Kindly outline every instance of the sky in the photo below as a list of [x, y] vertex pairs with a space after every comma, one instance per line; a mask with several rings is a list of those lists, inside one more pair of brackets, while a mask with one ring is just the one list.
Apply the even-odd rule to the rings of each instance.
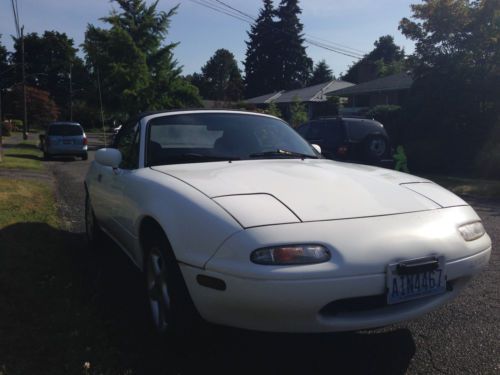
[[[331, 44], [346, 46], [366, 53], [372, 50], [374, 41], [383, 35], [393, 35], [396, 43], [405, 48], [406, 53], [412, 53], [414, 45], [399, 32], [398, 25], [402, 18], [411, 16], [410, 4], [419, 2], [419, 0], [302, 0], [298, 3], [302, 9], [300, 19], [303, 24], [305, 36]], [[197, 3], [218, 0], [159, 0], [158, 9], [167, 11], [179, 3], [178, 13], [172, 19], [166, 42], [180, 42], [179, 46], [174, 50], [174, 56], [183, 68], [183, 74], [191, 74], [200, 70], [217, 49], [224, 48], [232, 52], [242, 70], [245, 57], [247, 34], [250, 24], [205, 7]], [[77, 47], [84, 41], [84, 34], [88, 24], [106, 27], [98, 18], [108, 15], [113, 8], [117, 8], [117, 4], [107, 0], [17, 0], [20, 16], [20, 23], [25, 26], [25, 33], [53, 30], [64, 32], [73, 39]], [[315, 63], [324, 59], [338, 77], [343, 72], [357, 59], [314, 46], [306, 44], [308, 54]], [[10, 0], [0, 0], [0, 27], [1, 41], [11, 52], [12, 48], [12, 40], [10, 36], [15, 34], [15, 29]], [[228, 5], [256, 17], [262, 5], [262, 0], [223, 0]], [[275, 6], [280, 0], [274, 0]]]

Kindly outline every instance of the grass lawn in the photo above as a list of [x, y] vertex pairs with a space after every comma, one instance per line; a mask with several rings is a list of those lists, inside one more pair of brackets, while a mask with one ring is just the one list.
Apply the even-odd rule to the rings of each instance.
[[435, 182], [459, 195], [470, 195], [480, 197], [500, 199], [500, 181], [496, 180], [486, 180], [465, 178], [445, 176], [438, 176], [434, 175], [425, 177]]
[[37, 146], [36, 141], [31, 140], [20, 143], [12, 147], [4, 148], [4, 157], [0, 164], [0, 168], [15, 169], [22, 169], [39, 170], [43, 169], [43, 165], [41, 161], [43, 155]]
[[[109, 341], [109, 330], [90, 300], [92, 296], [85, 290], [86, 281], [77, 253], [83, 250], [72, 245], [84, 242], [81, 234], [70, 233], [61, 228], [61, 222], [58, 218], [52, 187], [49, 183], [35, 181], [0, 178], [0, 371], [0, 375], [21, 374], [93, 374], [126, 373], [121, 366], [119, 353]], [[102, 369], [123, 369], [117, 373]]]

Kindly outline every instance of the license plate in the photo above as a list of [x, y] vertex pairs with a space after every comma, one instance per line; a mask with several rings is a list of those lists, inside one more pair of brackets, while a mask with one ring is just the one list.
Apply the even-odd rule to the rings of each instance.
[[442, 293], [446, 292], [446, 277], [444, 257], [434, 257], [432, 258], [421, 258], [388, 265], [387, 272], [387, 300], [388, 304], [393, 304]]

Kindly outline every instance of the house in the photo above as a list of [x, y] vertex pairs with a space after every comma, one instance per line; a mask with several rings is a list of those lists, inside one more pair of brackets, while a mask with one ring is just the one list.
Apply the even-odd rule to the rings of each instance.
[[285, 118], [289, 117], [291, 105], [297, 100], [305, 105], [309, 119], [320, 116], [332, 115], [337, 113], [327, 113], [333, 109], [328, 99], [327, 94], [334, 91], [353, 86], [353, 84], [348, 82], [337, 80], [333, 80], [324, 83], [311, 86], [300, 89], [285, 91], [279, 91], [256, 97], [245, 100], [245, 103], [264, 109], [273, 101], [278, 106]]
[[347, 103], [342, 110], [342, 113], [347, 114], [362, 113], [371, 108], [378, 105], [402, 105], [408, 94], [413, 82], [413, 80], [409, 73], [403, 72], [354, 85], [337, 90], [328, 92], [327, 96], [347, 97]]

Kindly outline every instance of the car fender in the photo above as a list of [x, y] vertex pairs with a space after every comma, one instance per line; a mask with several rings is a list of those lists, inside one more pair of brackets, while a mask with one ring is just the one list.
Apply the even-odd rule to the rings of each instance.
[[136, 218], [133, 224], [133, 231], [137, 239], [133, 257], [141, 268], [142, 266], [142, 252], [140, 248], [140, 236], [141, 226], [145, 218], [151, 218], [159, 224], [165, 233], [170, 243], [178, 261], [189, 265], [202, 268], [226, 239], [235, 233], [244, 230], [239, 223], [217, 203], [196, 189], [173, 177], [146, 168], [140, 172], [147, 181], [137, 182], [140, 189], [135, 189], [133, 181], [127, 188], [125, 194], [132, 195], [130, 201], [135, 205], [130, 209], [137, 210]]

